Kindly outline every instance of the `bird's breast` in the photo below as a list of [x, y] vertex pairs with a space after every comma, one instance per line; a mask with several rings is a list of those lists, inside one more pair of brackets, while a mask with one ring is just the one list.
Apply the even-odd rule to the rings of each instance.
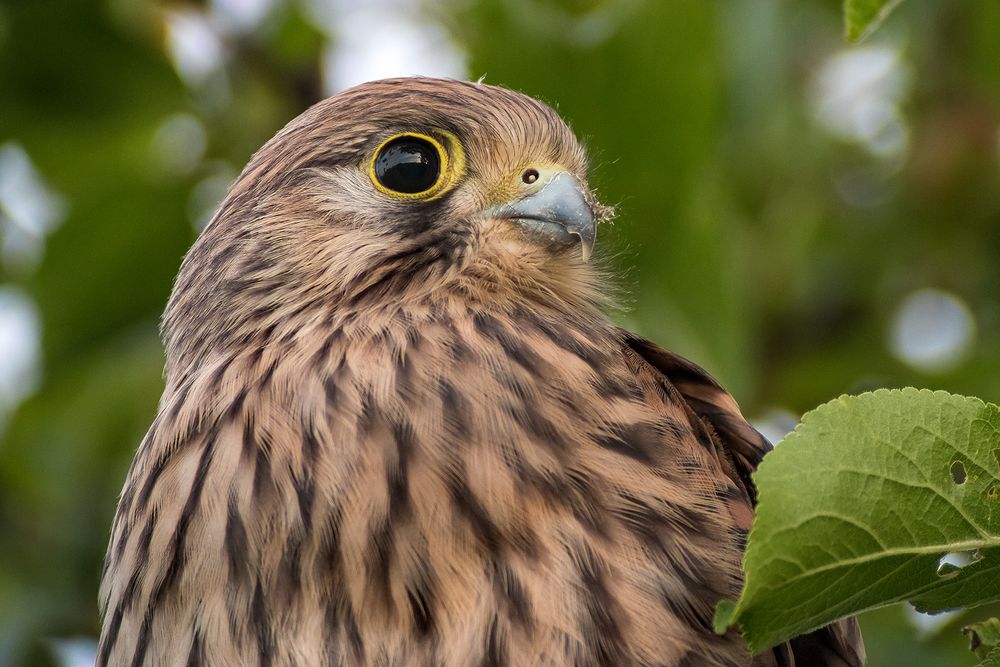
[[[714, 636], [709, 623], [714, 601], [738, 591], [740, 547], [737, 528], [723, 507], [732, 486], [703, 444], [687, 411], [643, 368], [623, 354], [611, 326], [525, 311], [502, 314], [462, 307], [448, 311], [429, 309], [304, 334], [294, 349], [261, 351], [220, 363], [167, 401], [129, 477], [112, 546], [105, 603], [123, 611], [119, 632], [130, 642], [166, 633], [200, 643], [211, 665], [237, 654], [252, 664], [268, 655], [273, 664], [369, 664], [385, 660], [391, 664], [628, 664], [641, 661], [673, 664], [693, 655], [703, 664], [726, 664], [745, 650], [731, 637]], [[159, 609], [147, 622], [125, 610]], [[113, 554], [135, 554], [146, 552], [145, 562]]]

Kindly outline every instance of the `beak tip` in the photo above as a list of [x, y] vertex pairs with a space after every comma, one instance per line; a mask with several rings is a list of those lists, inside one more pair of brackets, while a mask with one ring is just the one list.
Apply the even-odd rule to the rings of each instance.
[[587, 233], [580, 229], [570, 227], [572, 228], [568, 228], [569, 233], [579, 238], [581, 253], [581, 257], [584, 262], [589, 262], [593, 252], [595, 237], [594, 233]]
[[547, 224], [560, 227], [562, 237], [572, 236], [579, 239], [583, 261], [589, 261], [593, 250], [596, 233], [596, 216], [585, 188], [575, 177], [566, 172], [559, 172], [552, 177], [540, 190], [515, 203], [506, 205], [505, 217], [527, 221], [532, 225]]

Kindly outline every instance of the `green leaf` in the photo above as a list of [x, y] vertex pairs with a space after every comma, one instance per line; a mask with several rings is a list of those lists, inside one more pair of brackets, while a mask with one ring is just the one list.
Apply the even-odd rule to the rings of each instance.
[[[718, 630], [739, 623], [754, 653], [850, 614], [907, 599], [929, 612], [960, 606], [973, 606], [1000, 599], [1000, 461], [1000, 409], [977, 399], [924, 390], [904, 389], [841, 397], [805, 415], [800, 426], [764, 459], [755, 477], [760, 499], [744, 562], [745, 586], [734, 610], [722, 605], [717, 611]], [[940, 560], [950, 553], [971, 564], [939, 568]]]
[[722, 600], [718, 602], [713, 620], [714, 631], [719, 634], [724, 634], [730, 625], [734, 623], [737, 610], [737, 604], [730, 600]]
[[962, 628], [962, 632], [969, 637], [970, 644], [969, 648], [980, 658], [987, 659], [992, 652], [1000, 645], [1000, 619], [995, 618], [991, 618], [981, 622], [972, 624]]
[[902, 0], [845, 0], [844, 5], [845, 28], [847, 39], [852, 42], [861, 42], [873, 33], [896, 7], [901, 4]]
[[997, 647], [988, 653], [982, 662], [978, 663], [977, 667], [1000, 667], [1000, 647]]

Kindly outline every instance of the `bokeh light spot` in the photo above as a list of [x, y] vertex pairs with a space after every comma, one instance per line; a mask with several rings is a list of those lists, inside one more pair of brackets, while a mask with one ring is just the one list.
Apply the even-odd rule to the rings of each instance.
[[909, 143], [909, 130], [899, 109], [909, 90], [911, 78], [898, 49], [886, 46], [870, 46], [843, 50], [829, 57], [821, 67], [815, 81], [813, 100], [815, 116], [828, 132], [839, 138], [861, 144], [872, 156], [889, 159], [901, 156], [907, 151]]
[[0, 430], [4, 426], [6, 419], [17, 405], [34, 390], [38, 382], [40, 354], [40, 322], [36, 307], [28, 295], [16, 288], [5, 286], [0, 288]]
[[34, 268], [41, 259], [46, 236], [55, 229], [65, 216], [67, 207], [64, 198], [46, 185], [28, 155], [20, 145], [14, 142], [8, 142], [0, 146], [0, 255], [5, 269], [17, 273], [25, 273]]
[[232, 34], [249, 33], [256, 29], [274, 9], [279, 0], [211, 0], [211, 8], [215, 23], [223, 32]]
[[207, 142], [206, 131], [201, 122], [193, 115], [186, 113], [178, 113], [167, 117], [156, 130], [152, 140], [152, 150], [154, 159], [167, 172], [177, 174], [188, 174], [197, 167], [203, 157]]
[[169, 10], [165, 15], [167, 50], [179, 75], [190, 86], [200, 85], [221, 67], [224, 61], [225, 51], [219, 36], [205, 14], [198, 10]]
[[957, 365], [966, 357], [975, 338], [976, 327], [974, 318], [968, 306], [958, 297], [945, 291], [934, 289], [922, 289], [908, 295], [893, 316], [890, 337], [890, 349], [895, 356], [912, 367], [925, 372], [941, 372], [949, 370]]
[[782, 408], [772, 408], [758, 418], [751, 420], [753, 426], [773, 444], [776, 445], [795, 429], [800, 420], [799, 416], [789, 410]]
[[189, 219], [196, 230], [200, 231], [209, 223], [217, 208], [228, 192], [230, 187], [237, 177], [239, 173], [233, 166], [225, 162], [216, 162], [211, 164], [210, 174], [196, 184], [189, 195], [187, 210]]
[[313, 0], [307, 4], [312, 21], [332, 37], [323, 54], [323, 73], [325, 94], [333, 94], [345, 88], [367, 81], [391, 77], [420, 75], [440, 77], [463, 78], [467, 75], [466, 54], [453, 43], [444, 29], [418, 4], [396, 0], [373, 0], [364, 3], [348, 2], [323, 2]]

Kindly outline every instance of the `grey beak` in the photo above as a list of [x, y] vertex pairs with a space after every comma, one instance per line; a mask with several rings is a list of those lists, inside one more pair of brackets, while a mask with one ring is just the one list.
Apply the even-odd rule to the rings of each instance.
[[558, 172], [540, 190], [517, 201], [497, 207], [495, 213], [500, 217], [517, 221], [526, 232], [559, 243], [580, 243], [583, 261], [590, 259], [596, 236], [596, 225], [595, 214], [584, 193], [585, 189], [575, 177], [566, 172]]

